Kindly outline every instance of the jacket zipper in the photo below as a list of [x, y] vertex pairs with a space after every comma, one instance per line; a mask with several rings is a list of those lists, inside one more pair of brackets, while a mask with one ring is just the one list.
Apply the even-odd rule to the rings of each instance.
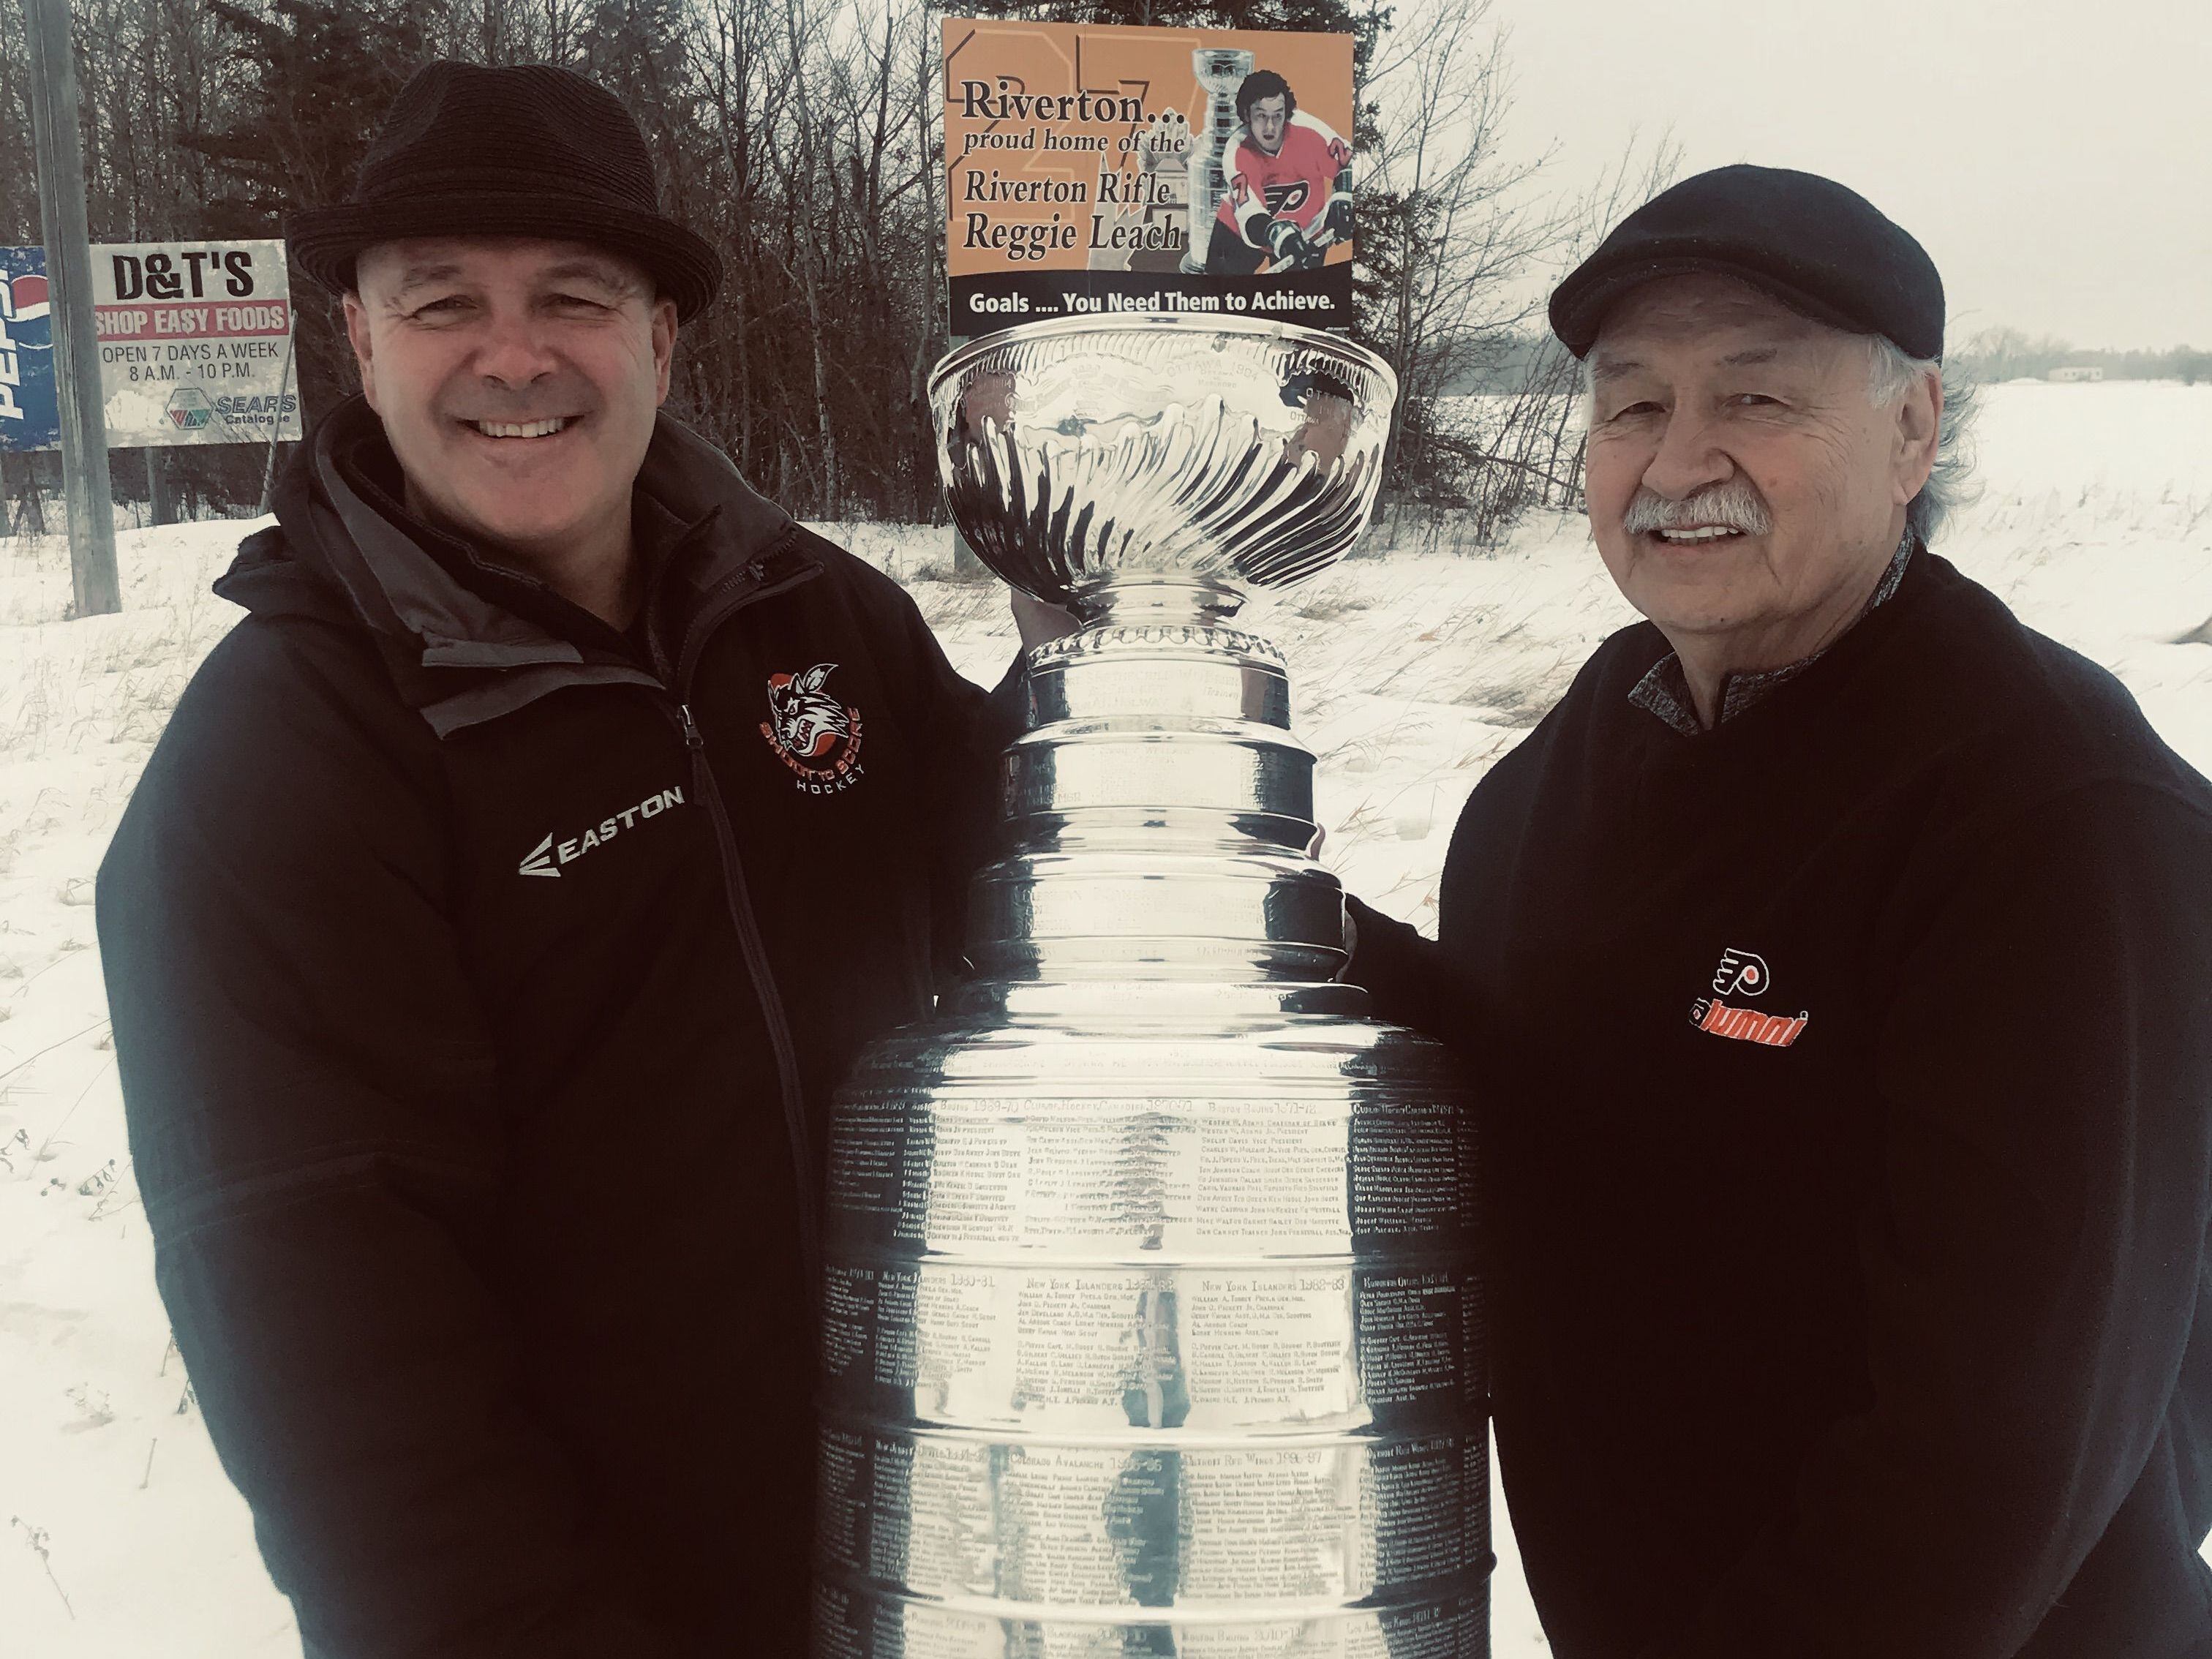
[[817, 1215], [813, 1187], [814, 1165], [793, 1034], [752, 906], [733, 828], [708, 758], [705, 743], [689, 708], [689, 678], [709, 635], [736, 610], [806, 579], [804, 575], [773, 586], [745, 586], [761, 581], [768, 556], [763, 553], [711, 595], [687, 631], [672, 690], [676, 721], [690, 754], [694, 786], [707, 805], [723, 874], [726, 901], [767, 1028], [776, 1070], [795, 1179], [802, 1261], [805, 1273], [806, 1314], [811, 1323], [822, 1269]]
[[679, 646], [678, 661], [662, 677], [684, 696], [688, 696], [690, 678], [709, 637], [731, 614], [757, 600], [781, 593], [820, 574], [818, 567], [809, 567], [773, 585], [764, 583], [767, 563], [798, 531], [795, 525], [734, 574], [705, 595]]
[[708, 760], [705, 745], [687, 703], [678, 704], [680, 727], [690, 755], [693, 782], [707, 805], [722, 866], [726, 898], [766, 1024], [778, 1074], [781, 1102], [796, 1181], [802, 1255], [807, 1274], [809, 1318], [821, 1268], [817, 1221], [812, 1186], [814, 1165], [799, 1081], [794, 1040], [752, 908], [732, 828]]

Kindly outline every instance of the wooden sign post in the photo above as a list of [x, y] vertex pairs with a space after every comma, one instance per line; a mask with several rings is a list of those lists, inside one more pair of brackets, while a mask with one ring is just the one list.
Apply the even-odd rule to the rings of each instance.
[[42, 233], [46, 252], [66, 515], [71, 548], [74, 618], [121, 610], [95, 317], [69, 0], [23, 0], [31, 61], [30, 89]]

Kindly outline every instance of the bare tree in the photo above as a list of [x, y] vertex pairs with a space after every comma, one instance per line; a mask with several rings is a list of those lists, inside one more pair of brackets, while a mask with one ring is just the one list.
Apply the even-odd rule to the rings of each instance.
[[[744, 472], [804, 515], [932, 516], [939, 510], [923, 387], [947, 337], [938, 17], [922, 0], [75, 0], [94, 233], [100, 240], [276, 236], [286, 210], [340, 199], [391, 93], [429, 57], [573, 66], [617, 91], [645, 131], [670, 208], [720, 250], [726, 271], [721, 301], [684, 329], [672, 407], [726, 449]], [[1509, 145], [1506, 39], [1478, 0], [1070, 0], [1051, 3], [1017, 5], [1039, 17], [1188, 27], [1348, 28], [1357, 39], [1360, 332], [1395, 362], [1407, 392], [1386, 487], [1395, 500], [1492, 519], [1528, 494], [1571, 488], [1573, 463], [1545, 380], [1497, 406], [1504, 425], [1477, 442], [1443, 416], [1453, 387], [1523, 350], [1533, 308], [1528, 273], [1557, 242], [1559, 217], [1528, 188], [1542, 160]], [[336, 305], [302, 279], [297, 287], [300, 383], [312, 422], [353, 386]], [[251, 507], [260, 495], [261, 456], [213, 447], [173, 453], [187, 508]], [[19, 12], [0, 4], [0, 148], [27, 153]], [[0, 169], [0, 240], [36, 240], [37, 204], [26, 168]], [[10, 488], [27, 491], [46, 457], [11, 466]], [[121, 499], [145, 488], [135, 462], [116, 473]]]
[[1982, 384], [2022, 377], [2040, 379], [2079, 355], [2070, 343], [2049, 335], [2033, 338], [2017, 328], [2001, 325], [1984, 329], [1949, 356], [1951, 363]]
[[1370, 274], [1361, 285], [1364, 332], [1397, 369], [1402, 394], [1393, 420], [1394, 482], [1410, 497], [1433, 492], [1443, 457], [1434, 452], [1436, 401], [1460, 372], [1528, 318], [1531, 303], [1515, 281], [1553, 240], [1553, 229], [1526, 190], [1545, 158], [1513, 155], [1504, 146], [1504, 124], [1510, 107], [1504, 33], [1488, 23], [1492, 0], [1420, 0], [1377, 48], [1361, 98], [1374, 116], [1359, 165], [1358, 258]]
[[1582, 450], [1574, 361], [1550, 338], [1540, 315], [1544, 286], [1531, 279], [1577, 263], [1623, 214], [1668, 184], [1680, 165], [1680, 148], [1665, 138], [1648, 147], [1633, 137], [1612, 170], [1585, 191], [1562, 199], [1536, 188], [1551, 156], [1510, 144], [1506, 129], [1511, 105], [1506, 33], [1489, 22], [1490, 0], [1429, 0], [1392, 30], [1368, 82], [1379, 111], [1362, 205], [1360, 260], [1374, 275], [1363, 287], [1367, 336], [1397, 367], [1401, 389], [1388, 507], [1397, 538], [1491, 544], [1528, 507], [1580, 502]]
[[[1525, 505], [1580, 507], [1585, 451], [1578, 364], [1547, 333], [1529, 357], [1514, 395], [1516, 417], [1503, 423], [1516, 441], [1510, 451], [1493, 457], [1497, 465], [1512, 471], [1523, 494], [1498, 504], [1492, 512], [1509, 520]], [[1612, 169], [1569, 205], [1552, 258], [1562, 273], [1580, 264], [1624, 216], [1672, 185], [1681, 164], [1681, 146], [1665, 132], [1647, 148], [1639, 134], [1632, 132]]]

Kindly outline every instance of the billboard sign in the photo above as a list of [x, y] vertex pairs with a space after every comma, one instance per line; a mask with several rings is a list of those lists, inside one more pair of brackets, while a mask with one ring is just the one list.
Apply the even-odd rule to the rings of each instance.
[[966, 336], [1054, 316], [1118, 311], [1230, 313], [1346, 329], [1352, 319], [1352, 40], [1350, 35], [1056, 24], [950, 17], [943, 24], [951, 332]]
[[293, 317], [283, 242], [95, 244], [92, 259], [108, 441], [115, 447], [297, 440], [301, 434], [296, 374], [290, 359]]
[[[94, 244], [90, 251], [105, 418], [111, 448], [298, 440], [301, 435], [301, 411], [291, 351], [293, 318], [283, 244], [276, 241]], [[26, 276], [12, 275], [14, 311], [0, 305], [0, 321], [13, 339], [35, 338], [38, 354], [0, 345], [0, 386], [28, 411], [44, 411], [43, 426], [31, 412], [12, 424], [0, 398], [0, 447], [58, 447], [50, 325], [45, 312], [43, 249], [0, 248], [0, 273], [34, 272], [40, 308], [35, 324], [20, 325]], [[9, 351], [15, 351], [20, 386], [5, 382]]]

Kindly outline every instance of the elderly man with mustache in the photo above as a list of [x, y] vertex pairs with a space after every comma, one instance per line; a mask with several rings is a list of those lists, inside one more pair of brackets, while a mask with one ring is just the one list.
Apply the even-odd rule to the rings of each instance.
[[2110, 675], [2034, 632], [1931, 549], [1947, 489], [1941, 280], [1919, 244], [1850, 190], [1802, 173], [1734, 166], [1684, 181], [1632, 213], [1552, 297], [1553, 327], [1588, 369], [1588, 511], [1607, 571], [1647, 620], [1606, 641], [1553, 713], [1476, 789], [1450, 846], [1437, 942], [1357, 905], [1353, 977], [1387, 1012], [1462, 1046], [1481, 1091], [1492, 1411], [1504, 1479], [1533, 1595], [1560, 1659], [2170, 1659], [2212, 1653], [2212, 1576], [2197, 1553], [2212, 1519], [2212, 1320], [2201, 1330], [2212, 1195], [2212, 787], [2166, 747]]

